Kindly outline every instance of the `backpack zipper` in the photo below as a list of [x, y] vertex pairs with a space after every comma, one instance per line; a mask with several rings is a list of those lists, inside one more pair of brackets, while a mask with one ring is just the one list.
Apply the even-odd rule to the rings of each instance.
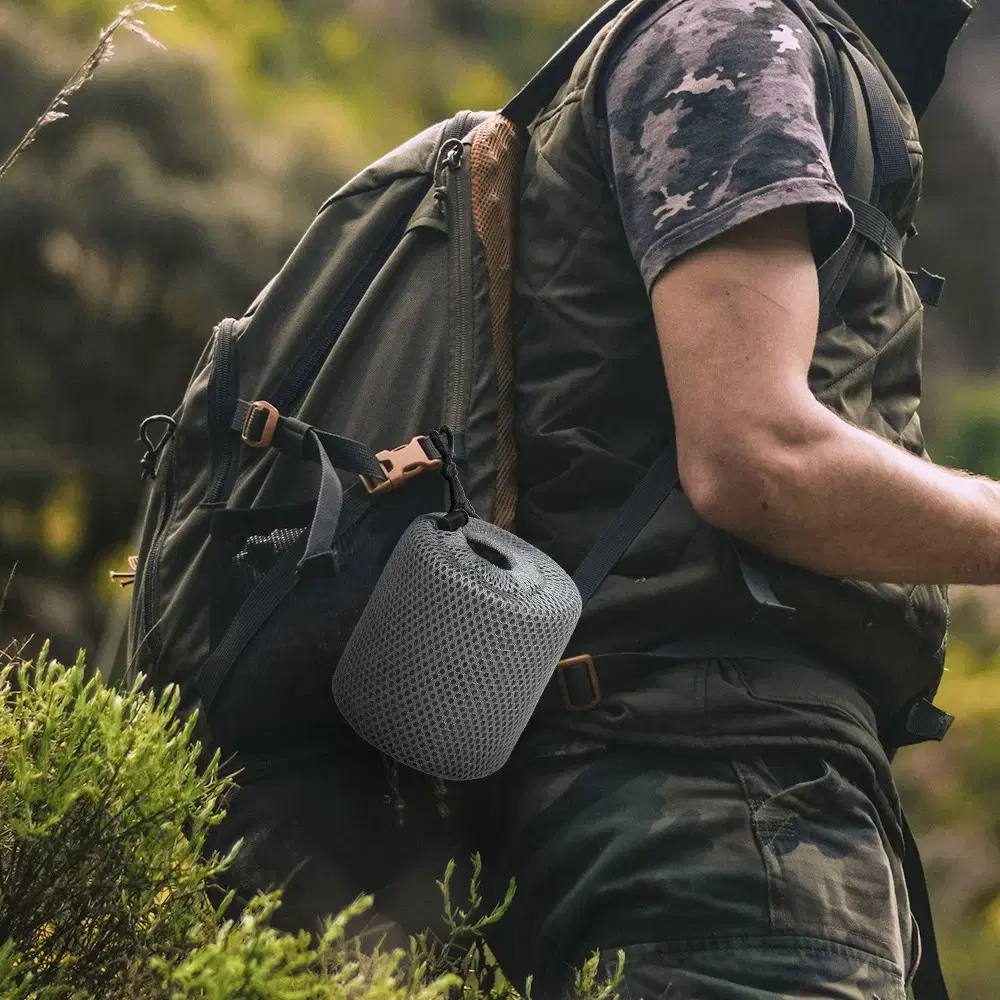
[[[340, 298], [328, 318], [323, 322], [286, 378], [270, 400], [280, 412], [293, 413], [304, 393], [313, 380], [367, 291], [401, 240], [416, 208], [427, 194], [435, 178], [429, 177], [406, 205], [387, 235]], [[465, 112], [456, 116], [446, 125], [442, 134], [442, 150], [448, 141], [464, 134], [471, 113]]]
[[446, 407], [446, 424], [460, 434], [465, 427], [471, 390], [472, 280], [471, 235], [473, 225], [470, 182], [465, 146], [461, 139], [450, 139], [443, 144], [439, 158], [439, 172], [448, 171], [443, 188], [447, 210], [449, 237], [449, 321], [452, 343], [449, 395]]
[[158, 564], [167, 526], [173, 515], [175, 500], [175, 482], [174, 450], [172, 441], [163, 484], [161, 514], [157, 528], [142, 568], [142, 610], [140, 616], [140, 633], [138, 637], [138, 648], [145, 646], [150, 656], [155, 660], [157, 656], [154, 640], [156, 631], [155, 620], [159, 601], [158, 584]]
[[212, 463], [212, 479], [203, 502], [207, 504], [221, 502], [230, 478], [234, 450], [238, 447], [238, 439], [230, 426], [237, 399], [238, 379], [238, 357], [234, 333], [236, 321], [232, 319], [225, 319], [217, 327], [212, 374], [208, 388], [209, 431]]

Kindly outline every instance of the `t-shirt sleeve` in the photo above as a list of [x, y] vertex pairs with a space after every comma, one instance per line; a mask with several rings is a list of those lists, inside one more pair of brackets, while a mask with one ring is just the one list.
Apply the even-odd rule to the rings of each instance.
[[829, 83], [821, 50], [802, 21], [778, 0], [682, 0], [650, 14], [617, 43], [604, 64], [598, 97], [598, 119], [602, 158], [619, 204], [625, 232], [648, 289], [668, 264], [697, 246], [771, 209], [797, 204], [808, 205], [814, 253], [818, 263], [836, 251], [850, 231], [851, 214], [833, 171], [827, 144], [833, 127]]

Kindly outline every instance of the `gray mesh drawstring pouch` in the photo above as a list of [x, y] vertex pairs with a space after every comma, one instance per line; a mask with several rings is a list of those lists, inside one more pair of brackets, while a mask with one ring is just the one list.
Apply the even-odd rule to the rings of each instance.
[[362, 738], [401, 764], [442, 779], [457, 781], [483, 778], [499, 770], [508, 759], [552, 675], [582, 613], [582, 598], [572, 579], [551, 558], [518, 537], [474, 515], [450, 466], [444, 473], [460, 496], [449, 513], [417, 517], [399, 540], [345, 648], [333, 677], [333, 695], [343, 717]]

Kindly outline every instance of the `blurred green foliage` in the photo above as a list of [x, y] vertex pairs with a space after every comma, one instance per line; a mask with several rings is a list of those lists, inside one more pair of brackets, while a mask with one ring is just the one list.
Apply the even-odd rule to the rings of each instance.
[[[56, 654], [71, 659], [80, 646], [97, 649], [108, 614], [121, 618], [128, 595], [109, 584], [108, 569], [124, 567], [140, 497], [136, 429], [141, 416], [174, 409], [197, 356], [219, 317], [240, 312], [279, 266], [321, 202], [350, 173], [427, 124], [461, 109], [498, 106], [591, 10], [598, 0], [179, 0], [176, 12], [147, 16], [147, 26], [169, 49], [163, 54], [126, 35], [118, 54], [72, 102], [69, 118], [49, 128], [0, 187], [0, 595], [4, 595], [0, 635], [52, 635]], [[1000, 340], [990, 336], [1000, 305], [1000, 163], [996, 136], [976, 113], [975, 95], [964, 90], [975, 64], [959, 70], [924, 122], [928, 184], [910, 260], [949, 275], [944, 307], [928, 317], [925, 423], [936, 460], [1000, 478]], [[991, 591], [957, 588], [947, 673], [939, 701], [960, 718], [945, 743], [901, 752], [897, 769], [928, 863], [954, 995], [967, 1000], [994, 1000], [1000, 969], [1000, 604]], [[118, 0], [15, 0], [0, 7], [0, 148], [12, 147], [120, 6]], [[1000, 17], [975, 17], [963, 52], [998, 52]]]
[[[338, 169], [350, 171], [434, 121], [462, 108], [497, 107], [596, 4], [583, 0], [549, 0], [540, 4], [518, 0], [435, 0], [421, 3], [392, 0], [353, 0], [335, 5], [318, 0], [186, 0], [169, 16], [150, 15], [149, 26], [172, 50], [193, 52], [212, 66], [219, 81], [257, 121], [278, 121], [301, 137], [320, 137]], [[22, 0], [19, 7], [37, 11], [82, 39], [98, 29], [119, 7], [117, 0]]]
[[943, 464], [1000, 480], [1000, 387], [991, 379], [968, 377], [948, 387], [947, 402], [936, 429], [935, 459]]

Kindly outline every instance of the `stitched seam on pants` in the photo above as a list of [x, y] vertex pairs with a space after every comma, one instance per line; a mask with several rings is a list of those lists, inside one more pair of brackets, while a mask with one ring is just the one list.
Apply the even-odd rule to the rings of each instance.
[[755, 804], [760, 800], [755, 800], [751, 795], [743, 775], [736, 762], [731, 760], [729, 765], [742, 791], [744, 799], [748, 809], [752, 831], [757, 848], [761, 867], [767, 892], [767, 913], [768, 927], [771, 932], [775, 932], [776, 928], [774, 917], [775, 906], [774, 889], [765, 854], [765, 847], [758, 825], [756, 816], [760, 806]]

